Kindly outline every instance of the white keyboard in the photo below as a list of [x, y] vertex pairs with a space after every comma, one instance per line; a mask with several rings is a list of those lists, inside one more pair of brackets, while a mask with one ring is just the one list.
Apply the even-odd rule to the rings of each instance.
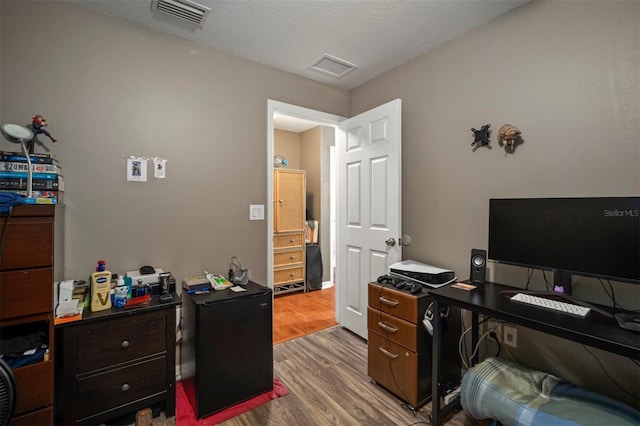
[[537, 306], [581, 317], [585, 317], [590, 310], [589, 308], [575, 304], [567, 303], [547, 298], [539, 297], [533, 295], [522, 293], [518, 293], [509, 299], [513, 301]]

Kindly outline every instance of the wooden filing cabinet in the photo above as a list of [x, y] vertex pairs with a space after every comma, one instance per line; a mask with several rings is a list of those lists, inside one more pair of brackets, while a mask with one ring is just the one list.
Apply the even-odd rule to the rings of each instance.
[[180, 303], [177, 295], [173, 294], [174, 302], [165, 304], [159, 302], [159, 296], [153, 296], [150, 306], [128, 310], [113, 308], [109, 310], [84, 314], [81, 321], [56, 325], [56, 334], [59, 366], [56, 377], [56, 385], [61, 397], [58, 418], [59, 422], [66, 425], [81, 424], [97, 424], [126, 415], [134, 414], [138, 410], [148, 407], [161, 406], [167, 417], [175, 416], [175, 329], [176, 321], [175, 306]]
[[[389, 284], [368, 283], [368, 374], [375, 382], [414, 407], [419, 407], [430, 400], [431, 392], [431, 346], [432, 338], [422, 324], [425, 311], [432, 300], [425, 289], [419, 294], [413, 295], [407, 290], [398, 290]], [[459, 333], [459, 314], [454, 313], [448, 322], [452, 324], [443, 341], [447, 341], [446, 359], [443, 355], [445, 381], [450, 382], [460, 381], [460, 362], [456, 350]]]
[[[15, 408], [10, 425], [50, 425], [53, 421], [54, 385], [54, 344], [53, 313], [54, 219], [56, 212], [56, 205], [20, 205], [14, 207], [10, 215], [4, 214], [0, 216], [0, 234], [4, 233], [4, 245], [0, 263], [0, 353], [9, 354], [18, 352], [19, 346], [15, 341], [28, 337], [31, 345], [44, 345], [49, 349], [38, 362], [13, 369], [17, 391]], [[21, 347], [19, 353], [26, 349]]]
[[306, 291], [305, 280], [305, 207], [306, 192], [305, 179], [305, 171], [299, 170], [278, 169], [274, 171], [274, 230], [273, 245], [274, 249], [273, 278], [275, 295], [296, 291]]

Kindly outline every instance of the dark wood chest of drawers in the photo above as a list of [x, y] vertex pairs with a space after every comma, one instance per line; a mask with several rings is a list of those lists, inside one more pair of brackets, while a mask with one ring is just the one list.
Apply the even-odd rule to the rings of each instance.
[[11, 421], [11, 425], [51, 425], [53, 420], [54, 340], [53, 326], [54, 236], [56, 205], [20, 205], [13, 208], [11, 214], [0, 215], [0, 235], [4, 240], [0, 262], [0, 353], [16, 353], [15, 339], [25, 339], [45, 345], [50, 349], [43, 360], [13, 369], [17, 390], [15, 410]]
[[[431, 368], [432, 337], [422, 325], [424, 314], [432, 300], [425, 289], [421, 294], [413, 295], [408, 291], [395, 289], [390, 285], [381, 285], [377, 283], [369, 283], [368, 292], [368, 375], [377, 383], [404, 401], [417, 408], [430, 400], [432, 379]], [[455, 312], [451, 319], [451, 330], [447, 332], [448, 345], [446, 367], [447, 380], [455, 380], [460, 374], [460, 360], [455, 350], [460, 332], [459, 312]]]
[[[129, 310], [112, 310], [86, 314], [82, 321], [57, 326], [57, 358], [60, 362], [56, 379], [57, 387], [61, 394], [61, 422], [66, 425], [77, 424], [97, 424], [151, 406], [162, 405], [167, 417], [175, 415], [175, 347], [176, 303], [160, 304], [154, 295], [151, 306]], [[174, 300], [180, 300], [174, 293]]]

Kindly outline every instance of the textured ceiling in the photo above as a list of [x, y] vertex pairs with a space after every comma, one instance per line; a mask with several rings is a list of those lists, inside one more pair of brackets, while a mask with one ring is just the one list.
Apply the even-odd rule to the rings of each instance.
[[[237, 56], [252, 60], [346, 90], [351, 89], [512, 9], [525, 4], [528, 0], [286, 0], [196, 0], [199, 4], [213, 9], [202, 27], [151, 10], [151, 0], [66, 0], [72, 3], [99, 12], [133, 21], [154, 30], [197, 42]], [[308, 69], [322, 54], [329, 54], [359, 67], [339, 79]]]

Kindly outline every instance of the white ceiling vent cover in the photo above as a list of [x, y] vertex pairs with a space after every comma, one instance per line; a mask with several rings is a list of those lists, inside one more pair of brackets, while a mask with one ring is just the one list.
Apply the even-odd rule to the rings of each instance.
[[358, 66], [333, 56], [326, 54], [324, 54], [313, 63], [309, 68], [309, 69], [337, 78], [341, 78], [359, 67]]
[[152, 10], [167, 14], [172, 16], [192, 23], [202, 27], [211, 10], [210, 8], [188, 0], [152, 0]]

